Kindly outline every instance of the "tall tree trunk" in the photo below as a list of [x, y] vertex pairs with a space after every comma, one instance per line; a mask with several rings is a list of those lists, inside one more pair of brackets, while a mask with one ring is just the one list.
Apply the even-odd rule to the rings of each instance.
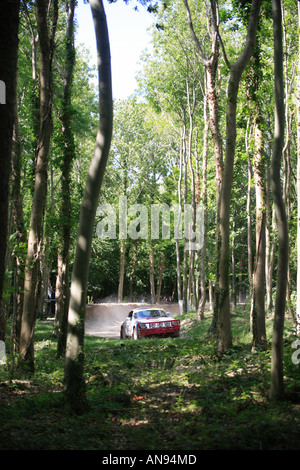
[[297, 216], [298, 214], [297, 221], [297, 299], [296, 320], [297, 318], [296, 327], [296, 331], [297, 335], [300, 335], [300, 2], [298, 2], [298, 66], [297, 89]]
[[266, 202], [265, 161], [263, 147], [263, 120], [258, 95], [260, 84], [260, 75], [261, 63], [260, 58], [261, 54], [260, 39], [259, 39], [255, 48], [252, 60], [248, 70], [247, 101], [253, 123], [252, 127], [253, 131], [253, 160], [252, 164], [253, 168], [256, 199], [256, 250], [252, 281], [251, 285], [252, 303], [250, 317], [250, 324], [253, 335], [253, 348], [257, 345], [264, 345], [266, 341], [265, 316], [265, 290], [266, 268]]
[[34, 356], [33, 341], [34, 327], [36, 315], [38, 278], [43, 228], [43, 221], [47, 190], [47, 175], [50, 147], [50, 141], [52, 129], [52, 63], [54, 48], [54, 38], [57, 24], [58, 12], [58, 0], [54, 1], [53, 6], [53, 16], [51, 32], [49, 36], [48, 29], [48, 0], [37, 0], [36, 5], [36, 16], [39, 39], [40, 53], [40, 125], [35, 173], [34, 192], [33, 197], [25, 272], [24, 293], [24, 301], [20, 341], [20, 358], [22, 362], [26, 363], [32, 371], [34, 368]]
[[133, 301], [133, 283], [135, 272], [136, 265], [137, 261], [137, 241], [135, 238], [133, 241], [133, 258], [132, 267], [130, 275], [129, 284], [129, 297], [128, 301], [131, 302]]
[[11, 155], [13, 130], [15, 115], [16, 88], [17, 70], [18, 44], [19, 12], [20, 4], [20, 0], [12, 0], [8, 2], [2, 2], [0, 8], [0, 55], [1, 59], [0, 64], [0, 175], [1, 179], [0, 190], [0, 293], [0, 341], [5, 340], [6, 334], [4, 311], [2, 311], [2, 300], [5, 270], [6, 248], [7, 248], [6, 241], [8, 229], [8, 208], [9, 186], [9, 180], [11, 168]]
[[179, 231], [181, 222], [182, 210], [182, 182], [183, 160], [183, 127], [181, 130], [182, 135], [181, 136], [180, 156], [179, 167], [178, 190], [178, 204], [180, 213], [178, 213], [178, 220], [174, 222], [174, 226], [176, 222], [175, 232], [176, 254], [177, 280], [177, 294], [179, 305], [182, 301], [182, 295], [181, 272], [180, 252], [179, 239]]
[[[213, 62], [207, 66], [207, 92], [209, 108], [209, 125], [212, 136], [214, 147], [215, 162], [216, 174], [216, 197], [217, 217], [217, 221], [219, 217], [221, 191], [222, 180], [223, 174], [223, 154], [222, 137], [221, 132], [219, 128], [218, 105], [218, 101], [216, 89], [216, 78], [218, 54], [216, 52], [216, 56]], [[216, 243], [218, 240], [218, 232], [216, 232]]]
[[118, 301], [120, 304], [123, 300], [124, 281], [125, 269], [125, 239], [121, 239], [120, 242], [120, 262], [119, 277], [118, 296]]
[[[182, 288], [183, 296], [182, 294], [183, 300], [183, 313], [186, 313], [188, 309], [188, 252], [186, 248], [188, 243], [188, 239], [186, 236], [186, 230], [184, 230], [184, 242], [183, 265], [183, 283]], [[186, 128], [185, 126], [184, 137], [183, 157], [184, 169], [184, 186], [183, 199], [184, 207], [187, 203], [187, 151], [186, 144], [187, 140], [186, 133]], [[185, 218], [185, 213], [184, 216]]]
[[84, 358], [84, 330], [86, 303], [86, 296], [89, 265], [95, 218], [99, 196], [108, 158], [112, 136], [113, 120], [113, 107], [111, 77], [111, 67], [109, 38], [106, 17], [102, 0], [90, 0], [90, 4], [94, 21], [98, 59], [99, 105], [100, 120], [94, 155], [90, 167], [80, 213], [79, 230], [72, 275], [68, 320], [67, 347], [65, 361], [65, 386], [64, 390], [66, 403], [70, 410], [79, 413], [84, 412], [87, 408], [87, 403], [85, 385], [83, 374]]
[[236, 270], [235, 249], [235, 242], [236, 222], [236, 215], [234, 212], [233, 217], [232, 238], [231, 258], [232, 270], [232, 301], [234, 306], [236, 306], [237, 299], [236, 278]]
[[[223, 152], [222, 137], [219, 126], [218, 100], [216, 86], [216, 75], [218, 67], [219, 51], [217, 3], [215, 0], [211, 0], [210, 25], [211, 29], [210, 33], [211, 43], [211, 53], [209, 58], [205, 57], [201, 43], [195, 32], [189, 7], [187, 0], [183, 0], [185, 7], [190, 31], [198, 51], [200, 59], [205, 67], [206, 75], [206, 84], [207, 98], [209, 110], [209, 126], [213, 141], [214, 149], [216, 176], [216, 246], [218, 246], [219, 232], [219, 217], [222, 179], [223, 175]], [[215, 318], [211, 329], [215, 330]]]
[[12, 160], [11, 183], [12, 215], [12, 219], [15, 232], [17, 237], [18, 249], [16, 253], [15, 260], [16, 267], [15, 268], [15, 311], [13, 329], [14, 333], [13, 341], [14, 343], [13, 348], [14, 352], [19, 350], [19, 346], [21, 322], [23, 307], [23, 297], [24, 295], [22, 286], [24, 285], [24, 247], [27, 240], [27, 236], [24, 223], [22, 198], [21, 191], [21, 138], [20, 133], [18, 113], [16, 103], [15, 119], [13, 135]]
[[156, 303], [160, 303], [161, 293], [162, 283], [164, 264], [164, 254], [162, 251], [160, 259], [159, 273], [157, 283], [156, 299]]
[[265, 219], [265, 165], [263, 155], [263, 139], [262, 135], [261, 122], [259, 114], [255, 117], [253, 129], [254, 135], [254, 146], [255, 150], [253, 166], [256, 194], [256, 249], [255, 262], [253, 276], [253, 289], [252, 312], [253, 346], [260, 345], [264, 345], [266, 342], [265, 315], [265, 262], [266, 242]]
[[154, 304], [155, 304], [156, 296], [155, 291], [155, 287], [154, 268], [154, 249], [153, 242], [154, 241], [150, 240], [149, 252], [149, 256], [150, 276], [150, 285], [151, 299], [151, 303]]
[[250, 120], [248, 118], [246, 135], [245, 140], [246, 152], [248, 156], [248, 174], [247, 197], [247, 230], [248, 264], [248, 268], [249, 288], [249, 292], [252, 296], [252, 241], [251, 218], [251, 199], [252, 177], [252, 169], [251, 160], [249, 154], [249, 124]]
[[69, 255], [71, 231], [71, 208], [70, 185], [70, 177], [71, 165], [75, 155], [75, 149], [73, 132], [71, 126], [71, 118], [72, 114], [71, 103], [71, 90], [73, 79], [73, 73], [75, 61], [74, 30], [74, 20], [75, 0], [66, 1], [67, 30], [65, 47], [66, 57], [64, 79], [64, 91], [61, 116], [63, 145], [63, 154], [61, 192], [61, 209], [62, 231], [61, 235], [62, 243], [58, 250], [58, 271], [56, 299], [57, 299], [56, 308], [57, 328], [58, 340], [57, 344], [59, 357], [65, 353], [67, 328], [67, 319], [69, 295]]
[[199, 54], [200, 59], [205, 67], [207, 80], [207, 98], [209, 110], [209, 126], [213, 140], [216, 170], [217, 192], [217, 208], [219, 208], [219, 203], [221, 191], [221, 187], [223, 167], [223, 161], [222, 138], [219, 126], [218, 105], [218, 101], [216, 89], [216, 74], [218, 67], [219, 49], [217, 11], [217, 2], [213, 0], [211, 3], [210, 22], [209, 22], [211, 29], [210, 33], [211, 43], [211, 53], [209, 58], [206, 58], [200, 41], [195, 32], [188, 3], [187, 0], [183, 0], [187, 14], [188, 22], [191, 33]]
[[39, 108], [40, 104], [39, 93], [38, 58], [38, 44], [39, 40], [38, 33], [35, 26], [34, 27], [35, 21], [31, 21], [31, 15], [34, 15], [34, 8], [32, 14], [30, 12], [26, 1], [22, 1], [22, 5], [24, 9], [26, 24], [31, 43], [31, 53], [32, 75], [32, 80], [30, 86], [30, 100], [32, 104], [30, 114], [30, 119], [32, 123], [32, 128], [33, 136], [31, 149], [35, 157], [31, 159], [30, 169], [32, 174], [31, 181], [31, 189], [32, 195], [34, 190], [34, 178], [36, 157], [40, 123], [39, 122]]
[[216, 308], [218, 339], [218, 351], [221, 355], [232, 345], [232, 339], [230, 313], [229, 284], [229, 245], [230, 213], [231, 197], [236, 139], [236, 116], [237, 98], [241, 76], [253, 53], [261, 3], [261, 0], [253, 0], [248, 23], [248, 32], [245, 46], [240, 56], [234, 64], [230, 66], [225, 53], [225, 58], [230, 70], [230, 75], [227, 93], [226, 136], [226, 147], [224, 169], [222, 183], [220, 206], [220, 235], [219, 252], [216, 293]]
[[[283, 169], [284, 178], [283, 185], [283, 200], [287, 218], [289, 221], [291, 210], [290, 204], [291, 176], [291, 146], [292, 124], [294, 117], [294, 112], [291, 112], [289, 102], [290, 104], [291, 85], [290, 85], [287, 60], [289, 46], [287, 44], [286, 24], [284, 3], [281, 4], [283, 30], [283, 46], [284, 68], [285, 103], [285, 141], [283, 149], [283, 160], [284, 164]], [[287, 311], [294, 320], [294, 313], [291, 300], [291, 273], [290, 266], [288, 263], [287, 284]]]
[[[187, 155], [187, 163], [190, 172], [191, 190], [191, 203], [192, 209], [191, 213], [190, 230], [195, 233], [196, 218], [195, 183], [195, 177], [193, 163], [192, 153], [194, 126], [194, 117], [196, 100], [194, 83], [190, 84], [189, 69], [189, 62], [187, 59], [187, 69], [186, 90], [188, 107], [189, 129]], [[188, 298], [193, 310], [196, 309], [197, 303], [197, 293], [195, 287], [195, 277], [194, 273], [195, 251], [193, 247], [191, 236], [189, 236], [189, 266], [188, 289]]]
[[276, 294], [272, 346], [271, 375], [271, 389], [270, 394], [272, 399], [278, 400], [282, 398], [284, 390], [283, 383], [283, 335], [286, 299], [287, 276], [288, 262], [288, 228], [286, 215], [283, 201], [280, 176], [282, 155], [284, 142], [285, 114], [284, 105], [283, 59], [282, 23], [281, 4], [281, 0], [272, 0], [273, 22], [274, 52], [274, 73], [275, 95], [275, 123], [274, 142], [272, 158], [271, 175], [271, 186], [277, 222], [278, 232], [278, 260]]
[[271, 240], [272, 227], [274, 228], [274, 224], [273, 209], [271, 206], [270, 197], [270, 185], [269, 166], [266, 162], [265, 172], [266, 178], [266, 263], [265, 267], [266, 275], [266, 306], [267, 312], [270, 312], [273, 306], [272, 289], [273, 267], [273, 263], [274, 255], [273, 257], [274, 249], [274, 230], [272, 239]]
[[[202, 165], [202, 191], [201, 198], [202, 206], [204, 213], [204, 228], [203, 245], [201, 249], [201, 257], [200, 280], [200, 291], [201, 293], [198, 310], [198, 316], [199, 320], [203, 320], [206, 300], [206, 277], [205, 273], [206, 267], [206, 258], [207, 236], [207, 166], [208, 144], [208, 134], [207, 111], [207, 98], [206, 85], [205, 87], [205, 92], [203, 109], [204, 125], [203, 142]], [[204, 83], [206, 84], [206, 78]]]

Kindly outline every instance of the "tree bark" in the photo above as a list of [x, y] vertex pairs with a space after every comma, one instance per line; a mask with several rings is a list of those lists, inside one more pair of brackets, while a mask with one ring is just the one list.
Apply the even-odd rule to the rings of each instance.
[[178, 215], [178, 220], [174, 222], [174, 227], [176, 222], [175, 232], [176, 236], [175, 235], [176, 251], [176, 257], [177, 279], [177, 292], [178, 302], [181, 303], [183, 299], [182, 296], [181, 272], [180, 252], [179, 239], [179, 231], [181, 222], [182, 214], [182, 183], [183, 161], [183, 126], [181, 132], [181, 137], [180, 156], [179, 167], [178, 190], [177, 189], [178, 195], [178, 204], [180, 213]]
[[[291, 89], [292, 87], [290, 82], [292, 82], [294, 77], [289, 80], [287, 59], [289, 51], [289, 47], [287, 43], [287, 37], [285, 13], [285, 7], [283, 1], [281, 4], [283, 33], [283, 54], [284, 70], [283, 72], [284, 76], [285, 98], [285, 140], [283, 148], [283, 172], [284, 176], [283, 185], [283, 201], [285, 208], [287, 220], [290, 220], [291, 210], [291, 202], [290, 198], [291, 184], [291, 146], [292, 124], [294, 117], [294, 111], [291, 111], [290, 102]], [[292, 306], [291, 295], [291, 272], [289, 263], [288, 262], [287, 283], [287, 304], [286, 302], [287, 313], [295, 320], [294, 310]]]
[[72, 275], [68, 319], [68, 325], [67, 344], [65, 362], [65, 384], [64, 391], [66, 404], [69, 409], [77, 413], [81, 413], [87, 410], [87, 403], [85, 385], [83, 374], [84, 356], [84, 329], [88, 273], [95, 218], [99, 196], [107, 162], [111, 143], [113, 122], [113, 108], [111, 74], [110, 49], [107, 22], [102, 0], [89, 0], [92, 12], [96, 37], [98, 60], [99, 102], [99, 110], [100, 118], [94, 154], [90, 167], [80, 213], [79, 230]]
[[[274, 250], [274, 217], [273, 215], [274, 209], [271, 205], [270, 196], [270, 175], [269, 166], [267, 162], [265, 171], [266, 179], [266, 263], [265, 267], [266, 275], [266, 306], [267, 312], [270, 312], [273, 306], [272, 289], [273, 270]], [[273, 232], [273, 236], [271, 237], [272, 232]]]
[[236, 113], [238, 92], [241, 76], [253, 53], [261, 3], [261, 0], [253, 0], [248, 23], [248, 32], [245, 47], [236, 62], [232, 65], [229, 64], [225, 53], [225, 59], [230, 69], [230, 75], [227, 92], [226, 136], [226, 144], [224, 168], [222, 183], [220, 205], [220, 232], [219, 253], [216, 292], [216, 314], [218, 337], [218, 350], [219, 354], [223, 354], [232, 345], [232, 339], [230, 313], [229, 282], [229, 264], [230, 260], [229, 251], [230, 211], [233, 174], [234, 161], [236, 141]]
[[300, 335], [300, 2], [298, 1], [298, 60], [298, 66], [297, 89], [297, 216], [298, 214], [297, 221], [297, 297], [296, 320], [296, 331], [297, 335]]
[[43, 228], [43, 221], [47, 190], [47, 175], [52, 127], [52, 63], [54, 48], [54, 38], [57, 24], [58, 12], [58, 0], [54, 1], [53, 6], [53, 16], [51, 32], [49, 36], [48, 29], [48, 0], [37, 0], [36, 5], [36, 14], [40, 51], [40, 125], [38, 142], [37, 147], [37, 156], [35, 172], [34, 192], [33, 197], [25, 272], [24, 293], [24, 301], [20, 341], [20, 361], [27, 364], [30, 369], [34, 371], [34, 356], [33, 341], [34, 327], [36, 315], [37, 297], [37, 287]]
[[187, 0], [183, 0], [187, 14], [188, 22], [191, 33], [199, 54], [200, 59], [205, 67], [207, 80], [207, 98], [209, 110], [209, 126], [213, 140], [216, 170], [217, 192], [217, 208], [219, 208], [219, 204], [221, 191], [221, 187], [223, 168], [223, 158], [222, 137], [219, 126], [218, 103], [216, 88], [216, 74], [218, 66], [219, 51], [218, 28], [216, 5], [216, 1], [212, 0], [211, 3], [211, 10], [210, 25], [211, 29], [210, 33], [211, 43], [211, 53], [209, 58], [205, 57], [200, 41], [194, 30], [193, 24], [189, 7]]
[[130, 275], [129, 284], [129, 302], [132, 302], [133, 300], [133, 284], [136, 266], [137, 260], [137, 240], [133, 240], [133, 256], [132, 267]]
[[275, 127], [271, 171], [271, 187], [276, 215], [278, 231], [278, 258], [276, 294], [274, 320], [272, 344], [271, 377], [271, 388], [270, 395], [272, 399], [278, 400], [282, 398], [284, 390], [283, 381], [283, 335], [286, 300], [286, 295], [289, 245], [288, 244], [288, 227], [286, 214], [282, 195], [280, 174], [284, 140], [285, 119], [284, 98], [283, 63], [282, 19], [281, 6], [281, 0], [272, 0], [273, 24], [274, 56], [274, 74], [275, 96]]
[[249, 286], [250, 296], [252, 293], [252, 242], [251, 219], [251, 199], [252, 173], [251, 168], [252, 168], [250, 159], [248, 156], [248, 175], [247, 198], [247, 236], [248, 258], [248, 268]]
[[149, 249], [149, 257], [150, 277], [150, 285], [151, 299], [151, 303], [154, 304], [155, 304], [156, 299], [155, 286], [155, 281], [154, 272], [155, 272], [154, 265], [154, 251], [153, 240], [150, 240]]
[[[205, 68], [206, 76], [206, 83], [207, 99], [209, 110], [209, 126], [213, 141], [216, 173], [216, 205], [217, 209], [216, 214], [216, 247], [218, 247], [219, 239], [219, 218], [221, 191], [221, 187], [223, 175], [223, 152], [222, 137], [219, 126], [218, 100], [216, 88], [216, 75], [218, 67], [219, 51], [218, 26], [217, 13], [217, 5], [215, 0], [211, 0], [211, 6], [210, 25], [211, 29], [210, 33], [211, 43], [211, 52], [208, 58], [204, 54], [201, 43], [195, 32], [189, 7], [187, 0], [183, 0], [185, 7], [190, 30], [201, 60]], [[214, 330], [215, 319], [210, 330]]]
[[164, 260], [164, 254], [165, 253], [161, 252], [160, 262], [158, 278], [157, 283], [156, 299], [156, 303], [160, 303], [161, 295], [162, 282], [163, 278]]
[[1, 59], [0, 66], [0, 173], [1, 177], [0, 192], [0, 238], [1, 242], [0, 247], [0, 340], [4, 341], [6, 336], [4, 312], [1, 307], [5, 272], [6, 248], [7, 248], [6, 241], [8, 229], [8, 208], [9, 186], [9, 180], [11, 168], [11, 156], [13, 129], [15, 113], [17, 68], [18, 46], [19, 12], [20, 4], [20, 0], [12, 0], [8, 2], [2, 2], [0, 8], [0, 55]]
[[235, 238], [236, 228], [236, 215], [234, 212], [232, 219], [233, 219], [232, 224], [232, 242], [231, 255], [232, 275], [232, 302], [234, 306], [236, 306], [237, 298], [236, 277], [236, 267], [235, 250], [235, 246], [236, 242]]
[[25, 257], [24, 248], [26, 246], [27, 236], [24, 223], [22, 198], [21, 191], [21, 142], [17, 104], [16, 102], [15, 119], [13, 134], [12, 159], [11, 182], [12, 214], [12, 220], [17, 239], [16, 240], [18, 247], [15, 257], [15, 302], [15, 312], [12, 329], [14, 332], [13, 339], [14, 345], [12, 346], [14, 351], [19, 351], [19, 347], [21, 323], [23, 308], [23, 299], [24, 295], [22, 286], [24, 285], [24, 261]]
[[124, 283], [125, 269], [125, 240], [121, 239], [120, 242], [120, 262], [119, 277], [118, 296], [118, 302], [122, 304], [123, 298]]
[[73, 79], [73, 73], [75, 61], [74, 32], [74, 20], [75, 0], [66, 1], [67, 31], [65, 42], [66, 62], [64, 78], [64, 91], [62, 107], [62, 112], [60, 117], [62, 125], [63, 153], [61, 195], [61, 218], [62, 222], [61, 235], [62, 243], [58, 250], [58, 270], [56, 294], [57, 304], [56, 302], [57, 335], [58, 337], [57, 346], [58, 357], [65, 353], [69, 294], [69, 255], [71, 231], [71, 208], [70, 185], [70, 177], [71, 165], [75, 155], [74, 137], [71, 125], [71, 117], [72, 113], [71, 104], [71, 90]]
[[265, 256], [266, 252], [265, 209], [265, 179], [264, 175], [265, 165], [263, 155], [263, 142], [261, 124], [259, 117], [255, 117], [253, 129], [254, 135], [254, 144], [255, 152], [253, 166], [256, 194], [256, 249], [255, 262], [253, 276], [253, 291], [252, 312], [253, 346], [260, 345], [264, 345], [266, 342], [265, 315]]
[[200, 290], [201, 294], [198, 309], [198, 320], [204, 320], [204, 314], [206, 299], [206, 277], [205, 273], [206, 265], [207, 232], [207, 167], [208, 145], [208, 134], [207, 111], [207, 98], [206, 85], [207, 81], [205, 78], [205, 92], [203, 110], [204, 123], [203, 140], [202, 165], [202, 182], [201, 201], [204, 213], [204, 228], [203, 245], [201, 249], [201, 257], [200, 280]]
[[[184, 238], [183, 267], [182, 271], [183, 277], [182, 289], [183, 305], [183, 313], [186, 313], [188, 309], [188, 252], [185, 248], [188, 243], [188, 240], [186, 232], [184, 229]], [[187, 146], [186, 125], [184, 129], [183, 140], [184, 138], [183, 149], [184, 176], [184, 180], [183, 189], [184, 187], [183, 195], [183, 199], [184, 207], [187, 203], [187, 195], [188, 197], [187, 190]]]

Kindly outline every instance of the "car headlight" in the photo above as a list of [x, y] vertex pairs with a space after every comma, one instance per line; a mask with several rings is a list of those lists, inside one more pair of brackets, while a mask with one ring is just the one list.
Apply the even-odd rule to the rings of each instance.
[[142, 323], [138, 323], [138, 327], [141, 329], [147, 329], [148, 328], [148, 324]]
[[178, 320], [176, 320], [172, 322], [173, 326], [179, 326], [180, 325], [180, 321]]

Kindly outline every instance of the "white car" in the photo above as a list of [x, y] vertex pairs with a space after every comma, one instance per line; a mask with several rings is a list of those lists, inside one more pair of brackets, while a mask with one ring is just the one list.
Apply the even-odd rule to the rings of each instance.
[[125, 321], [121, 324], [120, 335], [121, 339], [129, 338], [136, 339], [143, 337], [156, 335], [161, 336], [167, 336], [178, 337], [180, 330], [180, 320], [173, 318], [170, 314], [159, 308], [137, 308], [137, 309], [130, 311]]

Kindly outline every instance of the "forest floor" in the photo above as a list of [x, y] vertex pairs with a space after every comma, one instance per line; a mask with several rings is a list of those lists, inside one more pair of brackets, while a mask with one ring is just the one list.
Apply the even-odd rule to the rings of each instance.
[[[269, 400], [270, 382], [271, 345], [264, 350], [251, 351], [251, 337], [248, 326], [249, 308], [240, 306], [234, 309], [232, 316], [233, 346], [222, 359], [215, 354], [215, 340], [207, 334], [212, 319], [209, 311], [204, 321], [198, 323], [196, 314], [190, 313], [182, 316], [182, 334], [180, 338], [172, 339], [112, 340], [86, 335], [85, 373], [89, 411], [82, 415], [70, 415], [64, 408], [63, 391], [64, 359], [56, 357], [56, 342], [53, 336], [53, 322], [40, 319], [36, 324], [35, 341], [35, 355], [36, 371], [31, 378], [23, 376], [13, 368], [8, 354], [6, 364], [0, 367], [0, 450], [33, 450], [182, 451], [217, 450], [300, 450], [300, 365], [292, 361], [294, 335], [290, 320], [286, 321], [284, 347], [285, 398], [280, 403]], [[268, 334], [271, 338], [272, 322], [268, 319]]]

